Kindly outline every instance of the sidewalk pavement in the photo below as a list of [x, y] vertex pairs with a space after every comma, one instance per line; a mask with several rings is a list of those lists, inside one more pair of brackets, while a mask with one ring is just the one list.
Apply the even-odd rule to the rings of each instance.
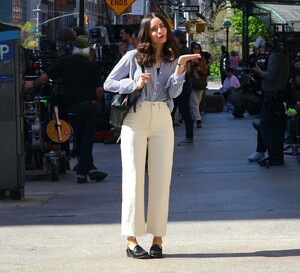
[[[101, 273], [232, 273], [298, 273], [300, 266], [300, 168], [295, 156], [286, 156], [285, 166], [265, 168], [247, 161], [248, 155], [254, 151], [256, 146], [256, 135], [251, 123], [257, 121], [257, 117], [247, 115], [243, 118], [235, 119], [229, 112], [207, 114], [203, 116], [203, 127], [195, 130], [195, 140], [193, 146], [175, 146], [174, 163], [171, 191], [168, 231], [163, 243], [164, 259], [138, 260], [127, 258], [125, 254], [125, 238], [120, 236], [121, 178], [120, 148], [118, 144], [106, 145], [99, 143], [95, 144], [94, 151], [95, 163], [101, 171], [106, 171], [109, 175], [105, 183], [77, 184], [72, 170], [61, 176], [59, 182], [51, 182], [49, 177], [27, 177], [25, 188], [25, 201], [0, 200], [0, 272], [11, 273], [80, 273], [84, 272]], [[175, 144], [184, 138], [184, 125], [175, 128]], [[150, 248], [151, 235], [139, 238], [140, 244], [146, 249]], [[75, 160], [71, 160], [71, 167], [75, 165]]]

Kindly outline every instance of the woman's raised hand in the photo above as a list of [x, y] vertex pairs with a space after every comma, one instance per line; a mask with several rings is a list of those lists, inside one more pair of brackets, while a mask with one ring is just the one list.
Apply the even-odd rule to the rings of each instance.
[[184, 65], [184, 66], [187, 64], [185, 63], [194, 59], [197, 59], [202, 58], [201, 54], [188, 54], [186, 55], [181, 55], [178, 60], [178, 62], [180, 65]]

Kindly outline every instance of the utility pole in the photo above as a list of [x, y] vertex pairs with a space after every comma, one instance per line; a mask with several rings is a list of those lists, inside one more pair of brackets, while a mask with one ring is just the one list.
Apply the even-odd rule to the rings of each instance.
[[38, 5], [37, 3], [37, 8], [32, 10], [34, 11], [32, 12], [36, 12], [36, 26], [35, 31], [37, 35], [36, 39], [37, 49], [39, 52], [40, 48], [40, 38], [39, 34], [40, 36], [39, 29], [39, 17], [41, 9], [40, 8], [41, 1], [39, 1]]
[[82, 0], [79, 0], [79, 27], [83, 29], [84, 29], [84, 5], [85, 3], [84, 2], [86, 1]]
[[[190, 20], [190, 13], [188, 12], [184, 12], [184, 14], [185, 22], [189, 22]], [[191, 35], [186, 29], [187, 44], [188, 45], [190, 45], [191, 39]], [[189, 3], [189, 1], [185, 0], [184, 0], [182, 4], [182, 6], [188, 5]]]

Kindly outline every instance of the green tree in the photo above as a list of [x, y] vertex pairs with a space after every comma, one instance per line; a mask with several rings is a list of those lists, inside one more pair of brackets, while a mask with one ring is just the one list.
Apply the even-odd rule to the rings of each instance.
[[37, 33], [36, 32], [35, 34], [34, 29], [31, 23], [27, 21], [21, 28], [22, 34], [22, 44], [24, 48], [29, 49], [36, 49], [37, 46], [36, 41], [36, 36], [41, 34]]
[[[256, 18], [252, 16], [251, 15], [248, 19], [249, 24], [248, 25], [249, 38], [250, 40], [254, 40], [255, 38], [269, 36], [271, 35], [271, 27], [268, 25], [262, 22]], [[232, 22], [232, 26], [235, 31], [235, 35], [242, 37], [242, 30], [243, 29], [242, 22], [242, 17], [243, 15], [241, 10], [237, 9], [233, 9], [233, 16], [230, 17], [230, 21]]]
[[208, 76], [208, 81], [219, 82], [220, 80], [220, 65], [217, 59], [210, 67], [210, 76]]

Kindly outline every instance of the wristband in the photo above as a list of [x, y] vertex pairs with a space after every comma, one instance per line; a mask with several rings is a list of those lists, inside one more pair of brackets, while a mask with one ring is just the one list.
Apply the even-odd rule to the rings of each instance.
[[178, 66], [182, 68], [186, 68], [184, 67], [186, 66], [179, 63], [177, 63], [177, 67]]

